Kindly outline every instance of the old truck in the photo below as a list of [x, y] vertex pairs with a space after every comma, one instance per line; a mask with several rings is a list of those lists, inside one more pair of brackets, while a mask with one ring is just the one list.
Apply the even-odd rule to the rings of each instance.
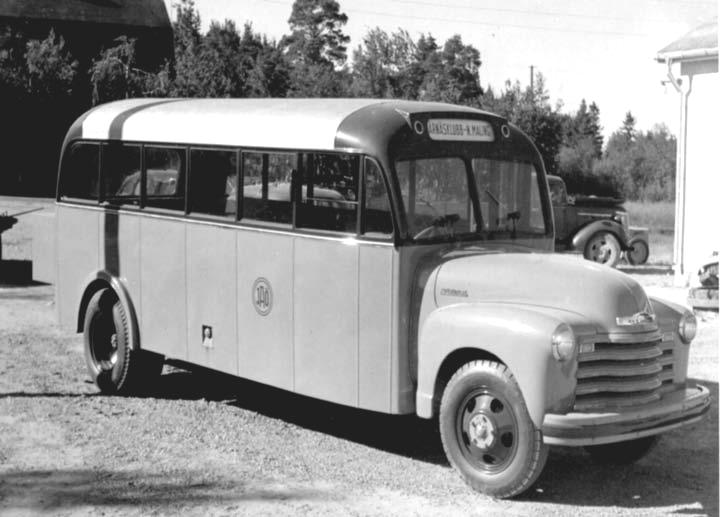
[[649, 256], [649, 241], [647, 228], [629, 226], [629, 217], [623, 205], [624, 200], [611, 197], [589, 196], [571, 196], [567, 194], [566, 184], [559, 176], [547, 175], [547, 179], [554, 213], [555, 225], [555, 244], [557, 251], [577, 251], [583, 254], [586, 259], [613, 267], [618, 263], [623, 255], [631, 265], [639, 265], [645, 263]]

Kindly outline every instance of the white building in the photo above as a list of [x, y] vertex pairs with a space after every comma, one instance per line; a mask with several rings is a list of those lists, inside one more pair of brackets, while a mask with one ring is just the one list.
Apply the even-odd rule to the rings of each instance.
[[718, 90], [720, 80], [718, 70], [718, 22], [714, 20], [691, 31], [665, 47], [657, 53], [656, 59], [666, 65], [669, 80], [680, 94], [680, 125], [678, 134], [675, 237], [674, 242], [674, 266], [677, 283], [687, 285], [695, 278], [700, 262], [719, 248], [721, 228], [718, 222], [722, 219], [723, 191], [719, 188], [725, 169], [719, 151], [723, 142], [718, 117], [721, 99]]

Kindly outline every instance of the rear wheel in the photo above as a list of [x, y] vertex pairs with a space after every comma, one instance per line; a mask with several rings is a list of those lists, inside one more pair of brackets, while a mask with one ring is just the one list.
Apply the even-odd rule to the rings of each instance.
[[608, 444], [584, 447], [585, 449], [597, 463], [603, 464], [618, 465], [630, 464], [635, 462], [647, 455], [659, 440], [659, 435], [655, 435], [627, 441]]
[[610, 232], [602, 231], [594, 234], [586, 243], [584, 251], [584, 257], [589, 260], [608, 266], [613, 267], [618, 263], [621, 251], [621, 247], [616, 237]]
[[511, 497], [524, 492], [538, 477], [548, 457], [548, 448], [543, 442], [542, 435], [530, 419], [523, 397], [513, 376], [506, 366], [497, 362], [477, 360], [467, 363], [454, 374], [445, 388], [441, 402], [439, 421], [442, 443], [449, 461], [471, 487], [480, 492], [499, 498]]
[[113, 290], [108, 287], [95, 293], [88, 304], [84, 322], [84, 354], [90, 376], [102, 392], [111, 394], [120, 393], [128, 394], [144, 392], [150, 387], [151, 381], [157, 377], [163, 365], [163, 357], [146, 351], [132, 349], [130, 336], [131, 328], [128, 316]]

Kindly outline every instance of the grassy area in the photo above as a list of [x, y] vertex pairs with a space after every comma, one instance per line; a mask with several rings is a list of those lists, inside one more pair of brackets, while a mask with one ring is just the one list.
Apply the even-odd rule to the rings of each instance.
[[630, 202], [625, 203], [625, 207], [630, 215], [630, 225], [650, 228], [650, 258], [647, 263], [654, 264], [671, 264], [673, 259], [673, 240], [675, 216], [675, 202]]
[[5, 196], [0, 196], [0, 215], [16, 215], [17, 222], [9, 229], [0, 235], [0, 241], [2, 245], [2, 259], [7, 260], [29, 260], [32, 256], [32, 233], [33, 215], [40, 210], [52, 210], [54, 201], [47, 198], [29, 198]]
[[630, 215], [630, 224], [634, 226], [642, 226], [650, 228], [651, 231], [656, 231], [666, 233], [673, 233], [675, 220], [675, 206], [674, 202], [638, 202], [630, 201], [625, 203], [625, 207]]

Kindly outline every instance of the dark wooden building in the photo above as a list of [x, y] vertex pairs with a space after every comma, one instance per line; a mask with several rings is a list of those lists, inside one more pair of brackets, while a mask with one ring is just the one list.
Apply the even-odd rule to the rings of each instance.
[[99, 56], [102, 50], [117, 45], [116, 39], [122, 36], [136, 39], [136, 67], [152, 72], [156, 71], [166, 61], [173, 60], [173, 34], [168, 13], [163, 0], [0, 0], [0, 47], [8, 37], [44, 40], [52, 30], [65, 41], [65, 47], [77, 62], [77, 84], [73, 95], [50, 103], [46, 100], [25, 99], [19, 104], [16, 99], [0, 98], [0, 109], [4, 114], [0, 129], [0, 171], [0, 193], [48, 195], [53, 193], [55, 188], [54, 180], [59, 150], [65, 130], [75, 118], [91, 106], [90, 73], [91, 62]]

